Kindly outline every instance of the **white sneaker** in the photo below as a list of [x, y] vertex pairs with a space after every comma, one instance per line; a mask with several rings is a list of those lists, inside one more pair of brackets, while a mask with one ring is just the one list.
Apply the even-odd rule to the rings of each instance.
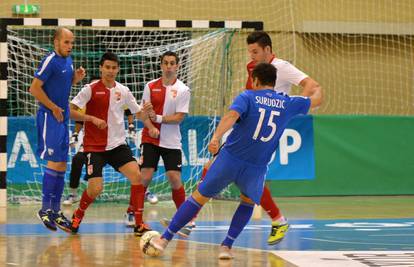
[[218, 257], [220, 259], [225, 260], [229, 260], [234, 258], [233, 254], [232, 253], [230, 248], [226, 246], [221, 245], [220, 247], [220, 251]]
[[135, 217], [134, 212], [129, 212], [128, 214], [128, 212], [124, 214], [124, 220], [126, 227], [132, 228], [135, 227]]
[[62, 203], [64, 205], [68, 205], [68, 206], [73, 204], [79, 201], [78, 197], [76, 196], [78, 195], [73, 194], [69, 194], [66, 198]]
[[160, 237], [152, 237], [154, 238], [150, 239], [150, 244], [154, 247], [159, 250], [161, 255], [167, 246], [169, 242], [169, 241]]
[[[177, 234], [180, 236], [184, 238], [188, 238], [191, 233], [193, 229], [194, 228], [196, 227], [194, 222], [191, 222], [179, 230], [178, 230]], [[160, 222], [163, 226], [167, 228], [171, 222], [171, 220], [164, 218], [163, 217], [160, 221]]]
[[151, 204], [157, 204], [158, 202], [158, 197], [154, 194], [153, 194], [149, 191], [147, 191], [145, 195], [146, 196], [146, 200]]

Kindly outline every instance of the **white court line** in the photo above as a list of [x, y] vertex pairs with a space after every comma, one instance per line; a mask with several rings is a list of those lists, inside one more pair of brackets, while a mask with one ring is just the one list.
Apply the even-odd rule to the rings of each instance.
[[273, 251], [271, 252], [286, 261], [288, 261], [299, 267], [333, 267], [331, 266], [340, 267], [356, 267], [379, 266], [412, 266], [413, 255], [412, 254], [414, 251]]
[[374, 245], [383, 245], [388, 246], [386, 245], [397, 246], [404, 246], [409, 244], [399, 244], [383, 243], [379, 243], [361, 242], [344, 241], [330, 240], [326, 239], [308, 238], [300, 238], [302, 239], [314, 241], [318, 241], [330, 243], [334, 243], [349, 244], [357, 244]]

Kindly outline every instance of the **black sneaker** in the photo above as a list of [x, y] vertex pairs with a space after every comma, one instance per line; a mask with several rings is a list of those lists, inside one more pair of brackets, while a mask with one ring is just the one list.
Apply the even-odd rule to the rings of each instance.
[[62, 211], [58, 211], [58, 212], [53, 214], [54, 220], [55, 223], [57, 227], [64, 231], [69, 233], [72, 231], [71, 228], [71, 223], [64, 215]]
[[140, 237], [145, 233], [145, 232], [150, 231], [152, 230], [150, 226], [144, 223], [143, 223], [139, 226], [135, 226], [134, 228], [134, 232], [135, 236]]
[[42, 222], [46, 228], [50, 229], [48, 230], [56, 231], [57, 229], [56, 225], [53, 219], [53, 214], [51, 209], [49, 209], [45, 211], [41, 210], [38, 211], [37, 216]]

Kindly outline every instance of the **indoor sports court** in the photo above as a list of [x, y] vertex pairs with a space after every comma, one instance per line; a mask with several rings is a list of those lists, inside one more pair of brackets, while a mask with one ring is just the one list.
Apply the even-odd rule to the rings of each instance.
[[[0, 4], [0, 266], [296, 266], [303, 267], [414, 266], [414, 162], [412, 157], [414, 124], [414, 3], [410, 0], [385, 1], [277, 0], [251, 1], [244, 0], [110, 1], [20, 1], [2, 0]], [[163, 255], [156, 257], [147, 256], [140, 247], [140, 238], [134, 235], [134, 228], [126, 227], [125, 217], [132, 188], [129, 180], [108, 165], [103, 170], [103, 191], [88, 208], [77, 234], [48, 230], [39, 212], [44, 210], [46, 176], [50, 169], [43, 155], [57, 152], [45, 146], [42, 154], [37, 151], [41, 137], [37, 115], [42, 106], [31, 90], [38, 73], [44, 71], [49, 53], [60, 53], [56, 43], [56, 30], [62, 28], [73, 33], [73, 48], [68, 50], [72, 61], [56, 78], [59, 82], [67, 71], [74, 71], [69, 77], [70, 101], [94, 79], [104, 80], [100, 57], [107, 52], [115, 53], [119, 61], [115, 80], [128, 88], [139, 105], [150, 82], [164, 76], [162, 56], [172, 50], [179, 58], [174, 83], [178, 79], [189, 88], [191, 96], [184, 120], [179, 122], [181, 161], [178, 166], [187, 199], [198, 187], [205, 166], [212, 158], [209, 145], [220, 122], [238, 95], [255, 85], [252, 72], [259, 63], [269, 63], [276, 67], [277, 75], [273, 90], [279, 93], [312, 97], [319, 91], [321, 103], [304, 116], [300, 115], [281, 126], [271, 117], [257, 121], [254, 141], [261, 130], [261, 141], [266, 142], [279, 127], [286, 127], [267, 166], [265, 192], [271, 193], [263, 207], [274, 201], [280, 215], [276, 225], [290, 225], [277, 244], [267, 245], [272, 223], [270, 215], [276, 212], [271, 204], [266, 211], [256, 205], [250, 220], [235, 240], [232, 249], [234, 259], [219, 259], [222, 244], [240, 202], [240, 191], [235, 185], [229, 186], [205, 205], [195, 219], [196, 225], [188, 238], [175, 236]], [[90, 171], [81, 164], [77, 188], [72, 189], [71, 170], [76, 168], [75, 157], [83, 153], [82, 130], [78, 135], [75, 120], [67, 120], [68, 153], [62, 178], [63, 193], [56, 203], [73, 227], [72, 217], [88, 184], [83, 178]], [[152, 229], [162, 234], [165, 229], [160, 220], [173, 218], [177, 204], [165, 171], [166, 164], [161, 158], [146, 190], [160, 201], [154, 204], [145, 196], [143, 219]], [[142, 137], [145, 133], [142, 121], [132, 120], [124, 113], [125, 135], [123, 139], [140, 165], [143, 160]], [[263, 44], [250, 38], [257, 32], [267, 33], [271, 43]], [[163, 119], [164, 113], [152, 110], [161, 118], [153, 124], [168, 125]], [[86, 72], [77, 84], [76, 72], [81, 66]], [[261, 154], [247, 155], [253, 160]], [[86, 107], [82, 112], [91, 115]]]
[[[198, 217], [195, 228], [189, 239], [175, 238], [165, 255], [159, 258], [154, 258], [144, 255], [139, 249], [139, 239], [132, 234], [132, 229], [125, 227], [122, 216], [126, 205], [100, 203], [93, 207], [82, 225], [78, 235], [70, 235], [62, 231], [52, 233], [38, 223], [38, 219], [33, 216], [32, 207], [11, 205], [7, 209], [7, 223], [0, 226], [2, 245], [2, 261], [5, 266], [413, 266], [414, 258], [414, 245], [413, 196], [400, 197], [359, 197], [285, 198], [278, 199], [280, 206], [289, 217], [290, 228], [284, 240], [273, 246], [268, 246], [266, 242], [270, 223], [264, 211], [256, 209], [252, 219], [234, 245], [235, 257], [232, 261], [217, 259], [218, 248], [227, 231], [231, 218], [227, 215], [233, 213], [237, 203], [231, 201], [214, 200], [207, 204]], [[155, 230], [162, 232], [163, 228], [157, 219], [162, 216], [171, 217], [175, 207], [170, 200], [153, 205], [146, 203], [148, 208], [147, 221]], [[22, 223], [21, 217], [28, 218]]]

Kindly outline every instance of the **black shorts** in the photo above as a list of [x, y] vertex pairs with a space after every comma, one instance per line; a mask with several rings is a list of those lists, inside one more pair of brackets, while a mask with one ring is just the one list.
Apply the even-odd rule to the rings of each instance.
[[161, 156], [163, 160], [166, 171], [174, 170], [181, 172], [182, 160], [182, 155], [180, 149], [172, 149], [160, 147], [149, 143], [142, 143], [141, 147], [140, 168], [153, 168], [156, 172], [160, 156]]
[[132, 161], [136, 161], [132, 154], [131, 149], [126, 145], [121, 145], [113, 149], [102, 152], [84, 152], [86, 159], [86, 174], [84, 178], [86, 181], [90, 178], [97, 177], [102, 177], [102, 170], [105, 166], [107, 164], [111, 165], [117, 172], [120, 167]]

